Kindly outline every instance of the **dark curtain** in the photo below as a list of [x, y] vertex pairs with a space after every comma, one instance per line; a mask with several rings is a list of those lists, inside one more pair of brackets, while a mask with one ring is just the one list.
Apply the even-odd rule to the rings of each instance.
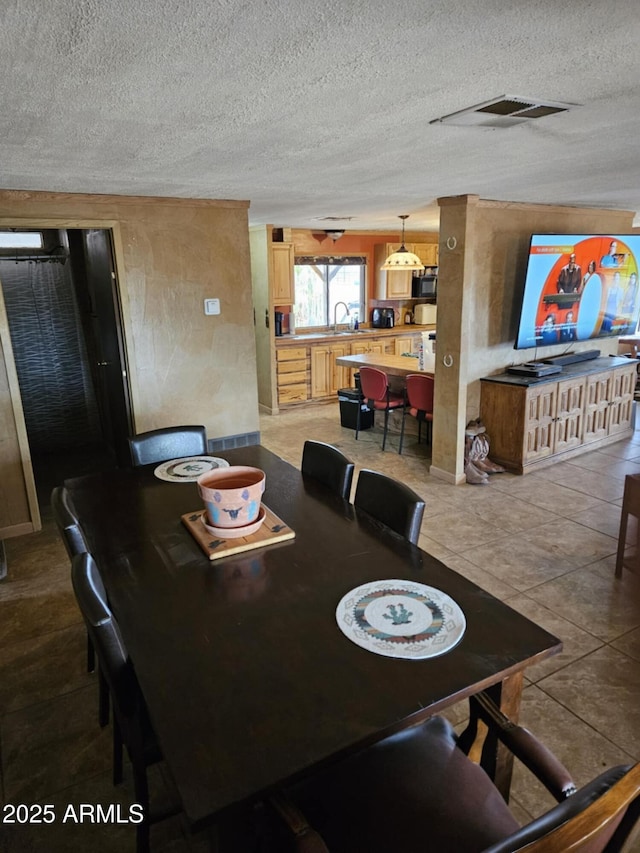
[[55, 450], [64, 450], [95, 443], [101, 440], [100, 423], [78, 308], [69, 264], [0, 260], [0, 281], [3, 291], [30, 446], [33, 453], [43, 453]]

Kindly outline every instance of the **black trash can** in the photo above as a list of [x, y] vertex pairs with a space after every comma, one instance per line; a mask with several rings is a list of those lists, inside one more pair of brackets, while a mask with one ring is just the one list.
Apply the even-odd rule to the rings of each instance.
[[340, 408], [340, 417], [342, 426], [355, 430], [357, 426], [358, 405], [361, 405], [360, 430], [365, 430], [373, 427], [373, 411], [363, 402], [361, 392], [358, 388], [345, 388], [338, 390], [338, 397]]

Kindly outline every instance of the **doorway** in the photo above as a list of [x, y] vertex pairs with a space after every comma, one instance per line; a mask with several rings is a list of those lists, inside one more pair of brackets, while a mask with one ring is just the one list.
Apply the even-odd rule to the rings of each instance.
[[[119, 298], [110, 230], [106, 229], [27, 229], [42, 236], [40, 249], [0, 248], [0, 277], [33, 468], [39, 506], [48, 508], [51, 490], [67, 478], [129, 464], [127, 437], [131, 432], [131, 413]], [[6, 239], [8, 233], [18, 233], [18, 228], [1, 232]]]

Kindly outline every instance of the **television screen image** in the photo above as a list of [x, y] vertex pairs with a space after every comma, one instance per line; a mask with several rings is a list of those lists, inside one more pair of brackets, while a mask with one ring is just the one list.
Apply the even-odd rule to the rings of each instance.
[[638, 264], [640, 260], [640, 235], [548, 235], [534, 234], [531, 239], [517, 338], [514, 347], [520, 349], [577, 342], [635, 333], [640, 307], [640, 286], [638, 280]]

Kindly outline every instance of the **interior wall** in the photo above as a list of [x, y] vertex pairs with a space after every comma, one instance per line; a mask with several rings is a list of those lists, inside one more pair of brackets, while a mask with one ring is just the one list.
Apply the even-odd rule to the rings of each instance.
[[[435, 406], [447, 412], [434, 429], [432, 471], [453, 482], [464, 480], [463, 467], [464, 429], [468, 421], [479, 414], [481, 377], [504, 372], [507, 366], [532, 360], [535, 350], [513, 350], [531, 233], [631, 233], [634, 213], [629, 211], [568, 207], [483, 200], [473, 195], [440, 199], [440, 253]], [[596, 345], [604, 355], [617, 353], [617, 338], [598, 341]], [[565, 351], [566, 343], [544, 349], [550, 356]], [[575, 350], [594, 349], [594, 341], [575, 344]], [[455, 369], [443, 366], [445, 356], [452, 358]]]
[[251, 269], [255, 322], [256, 355], [258, 394], [260, 409], [267, 414], [278, 413], [276, 388], [275, 367], [271, 356], [273, 335], [271, 324], [267, 327], [265, 323], [265, 315], [271, 319], [269, 292], [269, 234], [270, 226], [257, 226], [250, 229]]
[[[112, 228], [121, 301], [134, 420], [136, 432], [179, 423], [204, 423], [211, 439], [259, 431], [257, 399], [256, 365], [249, 255], [247, 202], [0, 191], [0, 224], [29, 227]], [[204, 316], [204, 298], [219, 298], [221, 315]]]

